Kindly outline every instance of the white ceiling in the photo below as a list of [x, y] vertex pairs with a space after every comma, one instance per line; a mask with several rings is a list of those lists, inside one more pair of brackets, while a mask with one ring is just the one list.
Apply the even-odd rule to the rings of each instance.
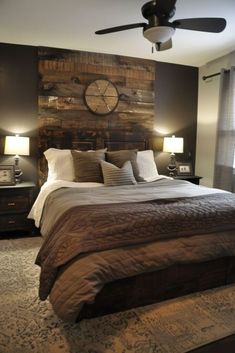
[[0, 42], [41, 46], [46, 46], [100, 52], [146, 58], [159, 61], [195, 66], [201, 66], [214, 59], [229, 53], [235, 49], [235, 0], [178, 0], [176, 6], [176, 14], [172, 20], [179, 18], [202, 17], [224, 17], [227, 21], [227, 28], [221, 33], [215, 34], [177, 29], [173, 39], [173, 48], [167, 51], [151, 54], [151, 44], [142, 35], [142, 29], [137, 29], [100, 36], [94, 34], [95, 30], [126, 24], [145, 21], [141, 13], [141, 6], [148, 0], [0, 0]]

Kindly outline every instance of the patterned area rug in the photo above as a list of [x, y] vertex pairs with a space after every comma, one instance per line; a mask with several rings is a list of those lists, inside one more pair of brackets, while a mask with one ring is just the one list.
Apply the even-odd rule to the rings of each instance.
[[73, 325], [65, 323], [58, 319], [52, 310], [49, 302], [39, 302], [37, 295], [39, 268], [33, 264], [41, 241], [40, 238], [20, 238], [22, 239], [0, 240], [0, 269], [1, 273], [0, 282], [0, 353], [136, 353], [183, 353], [205, 344], [235, 333], [235, 284], [199, 294], [190, 295], [180, 299], [170, 300], [166, 302], [90, 320], [85, 320], [78, 324]]

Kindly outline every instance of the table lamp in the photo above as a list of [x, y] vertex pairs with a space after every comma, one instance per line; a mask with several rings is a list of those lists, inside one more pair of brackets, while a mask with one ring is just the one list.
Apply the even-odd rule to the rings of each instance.
[[175, 153], [183, 153], [183, 149], [184, 141], [182, 137], [175, 137], [174, 135], [171, 137], [164, 137], [163, 148], [163, 152], [167, 152], [170, 153], [170, 158], [171, 156], [170, 162], [167, 168], [171, 177], [173, 177], [177, 168], [176, 163]]
[[9, 155], [15, 155], [15, 177], [16, 183], [20, 183], [20, 177], [21, 177], [23, 173], [21, 169], [19, 167], [19, 156], [22, 155], [29, 156], [29, 137], [22, 137], [18, 135], [14, 135], [16, 136], [6, 136], [5, 139], [5, 145], [4, 154]]

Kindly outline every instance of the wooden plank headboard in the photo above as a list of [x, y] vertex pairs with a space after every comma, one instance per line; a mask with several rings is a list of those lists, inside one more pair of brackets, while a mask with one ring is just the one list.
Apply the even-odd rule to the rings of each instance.
[[134, 135], [130, 134], [113, 134], [109, 131], [102, 133], [97, 136], [93, 133], [86, 132], [78, 130], [70, 129], [65, 129], [61, 130], [56, 129], [50, 130], [44, 129], [39, 131], [41, 134], [39, 139], [40, 143], [39, 150], [39, 185], [41, 185], [46, 181], [48, 169], [47, 168], [47, 163], [43, 153], [45, 151], [49, 148], [68, 149], [75, 149], [83, 151], [104, 148], [106, 147], [110, 151], [125, 149], [133, 149], [144, 150], [149, 148], [149, 140], [140, 134], [139, 136]]
[[[48, 48], [39, 48], [39, 96], [38, 100], [39, 110], [39, 177], [41, 182], [45, 179], [46, 167], [43, 152], [50, 147], [82, 150], [97, 149], [106, 147], [110, 150], [126, 149], [136, 148], [142, 150], [148, 148], [148, 142], [153, 134], [154, 129], [155, 81], [155, 62], [150, 60], [105, 54]], [[114, 112], [104, 116], [99, 116], [89, 111], [84, 101], [84, 93], [87, 85], [97, 79], [107, 79], [116, 85], [119, 96], [119, 102]]]

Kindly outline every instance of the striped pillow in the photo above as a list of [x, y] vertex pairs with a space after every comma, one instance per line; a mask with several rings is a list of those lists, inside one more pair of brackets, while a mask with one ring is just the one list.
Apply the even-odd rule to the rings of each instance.
[[101, 161], [101, 165], [103, 176], [105, 186], [110, 186], [129, 185], [136, 184], [136, 181], [133, 172], [132, 166], [130, 161], [126, 161], [122, 167], [123, 168], [118, 168], [118, 167], [110, 163], [103, 161]]

